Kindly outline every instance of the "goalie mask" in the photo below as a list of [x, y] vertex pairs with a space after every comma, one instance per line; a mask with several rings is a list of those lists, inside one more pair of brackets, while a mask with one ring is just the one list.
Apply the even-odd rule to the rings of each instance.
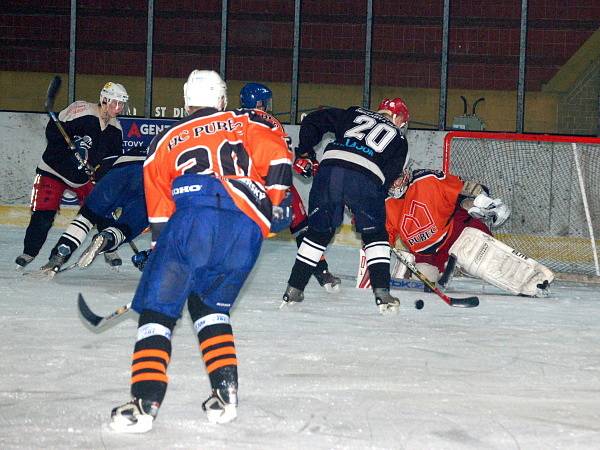
[[184, 98], [186, 111], [192, 107], [211, 107], [222, 111], [227, 107], [226, 85], [217, 72], [208, 70], [195, 70], [190, 73], [187, 81], [184, 85]]
[[413, 179], [412, 161], [409, 161], [406, 165], [400, 177], [396, 178], [388, 190], [388, 196], [394, 198], [399, 198], [403, 197]]
[[115, 114], [128, 113], [128, 103], [129, 97], [125, 88], [122, 84], [111, 82], [107, 82], [102, 89], [100, 93], [100, 105], [106, 105], [110, 108], [114, 108]]

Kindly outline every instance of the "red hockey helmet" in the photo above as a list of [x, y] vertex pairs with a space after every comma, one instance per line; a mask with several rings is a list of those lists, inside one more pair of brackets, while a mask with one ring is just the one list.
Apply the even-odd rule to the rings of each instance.
[[400, 129], [409, 122], [410, 118], [410, 114], [408, 108], [405, 103], [401, 98], [398, 97], [393, 99], [384, 98], [379, 104], [378, 111], [389, 111], [395, 116], [402, 117], [399, 124], [397, 124]]

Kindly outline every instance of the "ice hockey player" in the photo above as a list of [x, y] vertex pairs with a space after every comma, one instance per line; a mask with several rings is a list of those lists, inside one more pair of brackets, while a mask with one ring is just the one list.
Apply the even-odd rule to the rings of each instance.
[[364, 245], [376, 303], [381, 313], [398, 312], [400, 301], [390, 294], [390, 248], [385, 223], [385, 199], [391, 183], [401, 174], [408, 159], [408, 146], [403, 132], [409, 119], [408, 109], [401, 98], [382, 100], [376, 113], [358, 106], [346, 109], [328, 108], [309, 113], [301, 123], [298, 152], [299, 156], [309, 162], [314, 160], [314, 148], [328, 131], [335, 134], [335, 140], [326, 145], [319, 170], [315, 175], [309, 197], [308, 229], [299, 248], [283, 299], [284, 303], [304, 301], [304, 291], [311, 274], [338, 228], [342, 224], [345, 205], [349, 208], [354, 216], [356, 229], [360, 234]]
[[[74, 252], [85, 240], [89, 233], [95, 225], [99, 231], [79, 259], [77, 265], [82, 268], [89, 266], [98, 254], [104, 254], [106, 262], [116, 266], [114, 256], [118, 247], [125, 242], [129, 242], [139, 235], [148, 225], [142, 174], [147, 149], [132, 150], [115, 158], [112, 166], [106, 175], [104, 175], [86, 199], [76, 216], [61, 236], [51, 252], [48, 263], [41, 268], [51, 276], [56, 273], [69, 259]], [[120, 210], [119, 216], [115, 218], [115, 212]]]
[[[31, 198], [31, 218], [25, 234], [23, 253], [14, 260], [18, 266], [25, 267], [38, 255], [46, 240], [56, 214], [59, 209], [62, 196], [65, 190], [69, 190], [76, 194], [80, 205], [94, 187], [90, 177], [100, 178], [104, 172], [103, 163], [107, 161], [112, 162], [110, 157], [122, 153], [122, 129], [117, 117], [126, 108], [129, 97], [125, 89], [121, 84], [109, 82], [102, 87], [98, 104], [84, 101], [76, 101], [59, 113], [58, 118], [67, 133], [76, 145], [79, 158], [71, 151], [53, 120], [49, 120], [46, 129], [47, 146], [37, 167]], [[97, 168], [96, 173], [92, 171]]]
[[[265, 85], [258, 83], [248, 83], [240, 90], [240, 104], [242, 108], [251, 108], [258, 109], [267, 113], [271, 113], [272, 109], [272, 91]], [[291, 233], [295, 238], [298, 247], [299, 247], [307, 230], [308, 224], [306, 210], [301, 197], [296, 188], [292, 185], [289, 191], [291, 196], [292, 220], [289, 228]], [[327, 292], [335, 292], [339, 291], [341, 282], [340, 278], [332, 274], [329, 270], [328, 263], [323, 255], [314, 269], [313, 275], [320, 285], [325, 288]], [[318, 169], [318, 163], [316, 158], [307, 161], [306, 158], [297, 158], [293, 166], [294, 171], [305, 178], [310, 178]]]
[[511, 293], [532, 296], [546, 296], [554, 275], [548, 268], [492, 237], [488, 224], [492, 227], [499, 227], [509, 218], [510, 210], [500, 199], [491, 197], [488, 188], [476, 182], [462, 180], [457, 176], [439, 171], [426, 169], [414, 170], [407, 169], [392, 185], [389, 191], [390, 197], [386, 202], [387, 219], [386, 224], [391, 244], [401, 251], [408, 250], [414, 257], [417, 268], [432, 282], [440, 280], [442, 287], [447, 285], [454, 269], [454, 262], [447, 264], [450, 255], [454, 255], [458, 267], [468, 275], [480, 278]]
[[291, 151], [281, 124], [260, 114], [245, 110], [226, 111], [226, 85], [215, 71], [193, 70], [184, 86], [185, 108], [189, 115], [158, 135], [152, 142], [144, 168], [144, 181], [148, 213], [155, 245], [144, 270], [133, 300], [133, 309], [140, 313], [137, 336], [133, 354], [131, 386], [132, 401], [112, 410], [111, 428], [125, 432], [144, 432], [151, 429], [167, 389], [167, 367], [171, 357], [171, 339], [173, 330], [186, 302], [200, 346], [213, 393], [202, 405], [211, 423], [226, 423], [236, 418], [238, 384], [236, 351], [229, 312], [258, 257], [262, 241], [269, 233], [273, 205], [279, 205], [291, 183]]

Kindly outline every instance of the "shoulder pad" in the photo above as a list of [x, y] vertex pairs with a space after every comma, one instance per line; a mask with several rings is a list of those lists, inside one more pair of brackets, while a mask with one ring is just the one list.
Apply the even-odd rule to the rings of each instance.
[[249, 109], [251, 110], [246, 110], [248, 113], [250, 121], [264, 125], [265, 125], [274, 130], [278, 130], [284, 132], [283, 126], [281, 124], [275, 117], [268, 113], [261, 110], [255, 109]]
[[63, 122], [69, 121], [83, 116], [90, 115], [94, 116], [99, 117], [97, 104], [84, 101], [76, 101], [60, 112], [58, 116], [59, 120]]

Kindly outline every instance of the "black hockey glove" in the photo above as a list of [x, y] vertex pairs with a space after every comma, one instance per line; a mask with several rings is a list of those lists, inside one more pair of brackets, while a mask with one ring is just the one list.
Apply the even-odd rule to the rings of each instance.
[[141, 271], [143, 271], [144, 268], [148, 260], [150, 254], [152, 250], [148, 249], [149, 250], [143, 250], [136, 253], [131, 258], [133, 265]]
[[88, 162], [89, 152], [92, 146], [92, 140], [90, 136], [86, 135], [82, 137], [77, 136], [74, 141], [75, 149], [75, 154], [73, 155], [77, 164], [79, 170], [84, 169], [87, 175], [91, 177], [94, 174], [94, 170]]

